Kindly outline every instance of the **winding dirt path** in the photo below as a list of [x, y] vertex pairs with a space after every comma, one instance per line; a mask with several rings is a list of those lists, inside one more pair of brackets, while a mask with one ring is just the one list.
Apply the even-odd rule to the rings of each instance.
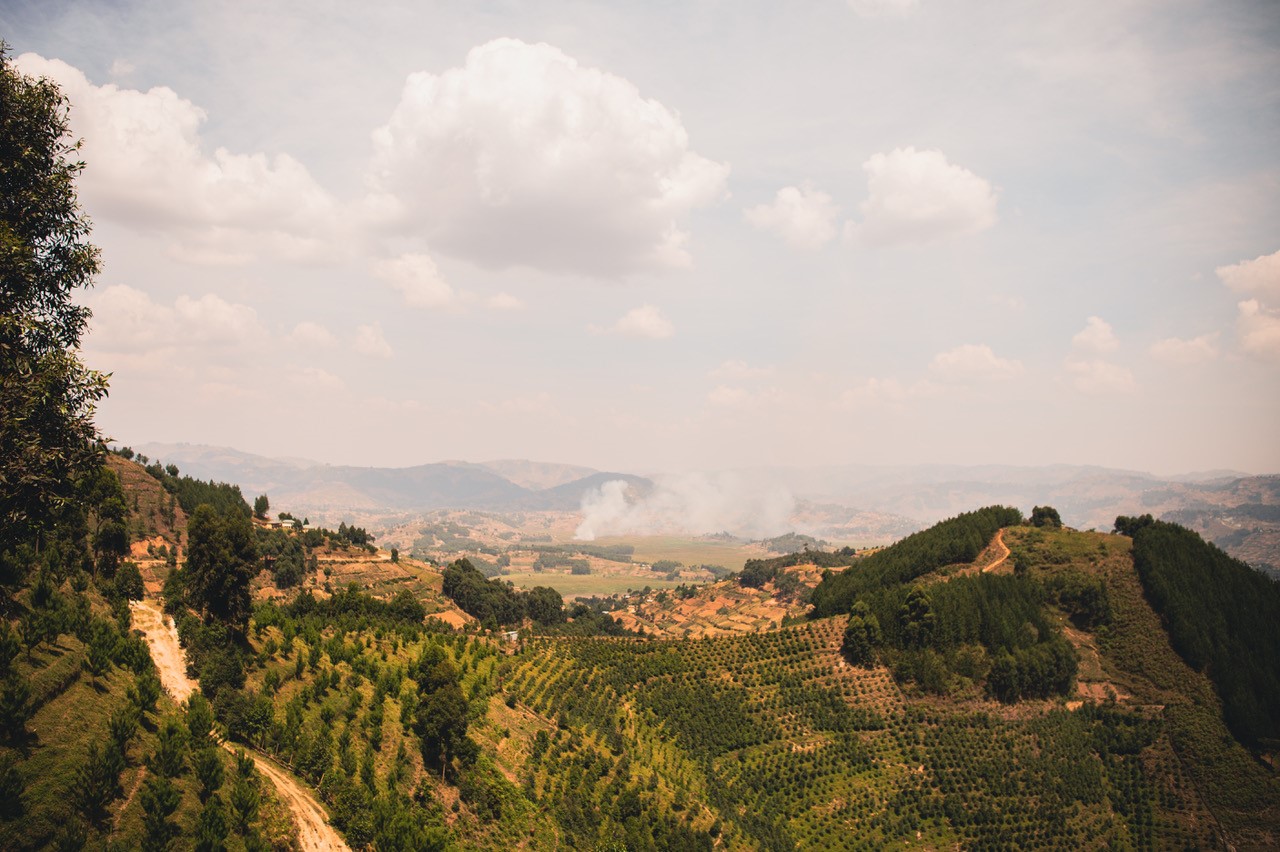
[[1002, 553], [996, 560], [989, 565], [983, 568], [983, 573], [991, 572], [1006, 562], [1010, 555], [1010, 550], [1005, 544], [1003, 540], [1004, 528], [998, 530], [993, 542]]
[[[299, 842], [303, 852], [326, 852], [330, 850], [351, 850], [329, 822], [327, 815], [313, 793], [272, 760], [246, 747], [259, 771], [274, 784], [299, 826]], [[187, 676], [184, 657], [175, 627], [155, 601], [131, 602], [134, 626], [143, 632], [150, 647], [163, 686], [177, 702], [184, 702], [198, 687], [198, 683]], [[222, 742], [223, 749], [234, 751], [230, 744]]]

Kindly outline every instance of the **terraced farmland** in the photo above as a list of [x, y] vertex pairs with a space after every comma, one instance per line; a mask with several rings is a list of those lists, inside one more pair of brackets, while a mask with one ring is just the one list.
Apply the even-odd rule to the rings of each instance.
[[[1216, 846], [1212, 820], [1182, 773], [1160, 723], [1121, 709], [1089, 706], [1075, 713], [1047, 702], [1011, 709], [981, 702], [958, 706], [904, 695], [884, 668], [849, 667], [839, 654], [843, 621], [828, 619], [765, 634], [698, 640], [536, 640], [499, 669], [509, 695], [558, 726], [545, 747], [556, 760], [531, 761], [521, 782], [534, 800], [554, 810], [566, 795], [608, 814], [619, 813], [617, 798], [635, 786], [644, 810], [680, 816], [689, 829], [722, 839], [731, 848], [872, 848], [913, 845], [1040, 848]], [[611, 830], [608, 818], [596, 825], [584, 824], [575, 845], [588, 846]], [[581, 775], [563, 768], [577, 764], [595, 768]]]

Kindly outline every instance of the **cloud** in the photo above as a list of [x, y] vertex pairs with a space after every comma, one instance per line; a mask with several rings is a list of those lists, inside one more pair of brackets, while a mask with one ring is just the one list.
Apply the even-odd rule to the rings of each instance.
[[575, 538], [590, 541], [601, 535], [653, 534], [661, 532], [717, 533], [723, 531], [754, 537], [780, 534], [790, 528], [790, 519], [796, 503], [789, 490], [776, 484], [757, 480], [738, 474], [692, 474], [659, 478], [650, 492], [639, 492], [623, 480], [613, 480], [584, 495], [582, 503], [583, 519], [575, 533]]
[[915, 11], [919, 5], [919, 0], [848, 0], [848, 5], [858, 16], [866, 18], [887, 17], [904, 17]]
[[1222, 282], [1234, 291], [1269, 297], [1280, 297], [1280, 250], [1270, 255], [1261, 256], [1234, 264], [1218, 267], [1216, 273]]
[[293, 381], [301, 386], [321, 391], [340, 391], [345, 389], [346, 385], [341, 378], [321, 368], [315, 367], [303, 367], [292, 371]]
[[750, 408], [778, 400], [779, 396], [777, 389], [771, 387], [754, 391], [739, 387], [719, 385], [707, 394], [707, 402], [714, 406], [728, 408]]
[[1073, 337], [1073, 345], [1084, 350], [1100, 353], [1112, 351], [1118, 348], [1119, 343], [1110, 324], [1096, 316], [1090, 316], [1087, 321], [1085, 328]]
[[769, 205], [763, 204], [744, 210], [744, 218], [757, 229], [775, 232], [792, 247], [802, 249], [818, 249], [836, 236], [836, 220], [840, 209], [829, 195], [814, 188], [807, 183], [800, 188], [789, 186], [778, 190], [774, 202]]
[[872, 377], [858, 386], [845, 391], [840, 397], [840, 408], [854, 409], [884, 404], [901, 404], [914, 395], [912, 389], [893, 378], [881, 379]]
[[687, 212], [724, 197], [728, 166], [702, 157], [690, 150], [688, 135], [677, 114], [655, 100], [643, 98], [635, 86], [621, 77], [582, 65], [553, 46], [501, 38], [470, 50], [464, 65], [436, 74], [417, 72], [408, 77], [399, 102], [386, 125], [375, 131], [370, 183], [375, 192], [382, 193], [393, 224], [424, 237], [435, 249], [497, 269], [520, 265], [551, 271], [613, 276], [643, 269], [687, 266], [690, 261], [680, 220]]
[[413, 307], [430, 308], [442, 307], [449, 304], [454, 298], [453, 290], [441, 275], [435, 263], [428, 255], [415, 253], [401, 255], [397, 259], [377, 261], [372, 269], [376, 276], [387, 282], [402, 295], [406, 304]]
[[997, 219], [997, 196], [988, 181], [961, 167], [950, 163], [941, 151], [908, 147], [874, 155], [862, 165], [868, 176], [869, 198], [859, 206], [864, 220], [846, 225], [846, 235], [872, 246], [883, 246], [927, 242], [953, 236], [977, 233], [994, 225]]
[[929, 367], [936, 373], [947, 378], [957, 380], [1005, 380], [1015, 378], [1025, 371], [1020, 361], [998, 357], [988, 345], [965, 344], [935, 355]]
[[210, 157], [203, 150], [199, 129], [206, 119], [205, 111], [165, 86], [143, 92], [108, 84], [95, 87], [78, 68], [28, 52], [15, 61], [24, 73], [48, 77], [58, 83], [74, 106], [71, 115], [72, 132], [84, 140], [80, 153], [88, 164], [77, 183], [83, 202], [92, 212], [139, 228], [169, 234], [176, 242], [173, 253], [181, 259], [205, 263], [242, 263], [260, 254], [305, 261], [329, 256], [339, 242], [335, 201], [318, 185], [300, 162], [285, 154], [238, 154], [219, 147]]
[[267, 337], [255, 311], [246, 305], [231, 303], [212, 293], [195, 298], [185, 295], [179, 296], [172, 306], [155, 303], [147, 293], [125, 285], [113, 285], [93, 294], [89, 302], [94, 314], [85, 348], [101, 352], [138, 354], [196, 347], [232, 347], [254, 345]]
[[388, 359], [392, 357], [393, 350], [385, 338], [378, 323], [359, 325], [352, 342], [352, 347], [356, 352], [373, 358]]
[[636, 339], [660, 339], [672, 337], [675, 331], [674, 326], [655, 306], [647, 304], [629, 311], [612, 326], [604, 329], [594, 326], [588, 327], [594, 334], [613, 334]]
[[743, 360], [728, 360], [708, 372], [708, 377], [716, 379], [741, 380], [752, 380], [772, 377], [776, 372], [775, 367], [753, 367]]
[[1069, 360], [1066, 364], [1066, 370], [1071, 377], [1073, 386], [1084, 394], [1101, 395], [1127, 392], [1133, 390], [1136, 385], [1132, 374], [1128, 369], [1112, 363], [1101, 360]]
[[1280, 358], [1280, 313], [1263, 306], [1257, 299], [1238, 302], [1237, 331], [1242, 348], [1249, 354], [1268, 359]]
[[1191, 339], [1182, 339], [1174, 337], [1164, 339], [1152, 344], [1149, 350], [1152, 357], [1157, 360], [1172, 365], [1188, 366], [1214, 360], [1218, 355], [1218, 350], [1215, 344], [1218, 333], [1202, 335]]
[[327, 327], [310, 321], [303, 321], [296, 324], [291, 333], [286, 337], [286, 341], [295, 345], [322, 347], [331, 346], [335, 341], [334, 335]]
[[509, 311], [513, 311], [522, 310], [525, 306], [524, 302], [518, 298], [505, 292], [500, 292], [490, 296], [485, 301], [486, 306], [494, 310]]

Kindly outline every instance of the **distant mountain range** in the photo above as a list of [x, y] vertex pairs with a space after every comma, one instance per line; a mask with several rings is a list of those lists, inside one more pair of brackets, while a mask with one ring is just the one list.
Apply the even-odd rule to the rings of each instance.
[[[1157, 478], [1147, 473], [1091, 466], [1057, 465], [1039, 467], [931, 465], [899, 466], [841, 465], [822, 468], [752, 470], [732, 479], [740, 489], [786, 489], [796, 500], [797, 527], [828, 537], [856, 538], [859, 534], [881, 537], [891, 529], [896, 536], [983, 505], [1014, 505], [1028, 513], [1033, 505], [1054, 505], [1068, 525], [1083, 529], [1109, 529], [1117, 515], [1150, 514], [1185, 524], [1240, 558], [1261, 568], [1280, 569], [1280, 476], [1253, 476], [1228, 470]], [[267, 493], [275, 506], [320, 518], [406, 514], [441, 509], [470, 509], [495, 512], [580, 510], [584, 497], [611, 480], [626, 480], [631, 498], [641, 500], [662, 488], [662, 480], [580, 466], [508, 459], [485, 462], [446, 461], [401, 468], [380, 468], [330, 465], [303, 459], [275, 459], [208, 445], [151, 443], [135, 448], [153, 459], [175, 464], [189, 476], [237, 483], [248, 498]], [[820, 504], [822, 519], [818, 527], [802, 522]], [[851, 507], [847, 518], [839, 518], [841, 507]]]
[[203, 445], [154, 443], [139, 446], [135, 449], [151, 458], [178, 465], [182, 473], [201, 479], [214, 479], [239, 485], [247, 499], [268, 493], [274, 505], [289, 508], [294, 514], [309, 513], [319, 516], [348, 512], [371, 513], [404, 513], [448, 508], [496, 511], [573, 511], [579, 507], [585, 494], [608, 480], [622, 479], [643, 489], [653, 485], [648, 479], [622, 473], [606, 473], [579, 466], [507, 460], [484, 463], [447, 461], [402, 468], [383, 468], [330, 465], [301, 459], [273, 459], [228, 448]]

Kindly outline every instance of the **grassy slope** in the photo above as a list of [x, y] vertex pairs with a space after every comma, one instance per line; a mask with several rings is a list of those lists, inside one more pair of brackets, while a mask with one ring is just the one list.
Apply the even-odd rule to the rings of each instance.
[[1132, 704], [1146, 706], [1158, 713], [1177, 759], [1210, 812], [1210, 816], [1228, 838], [1245, 846], [1270, 845], [1280, 842], [1280, 781], [1231, 737], [1222, 718], [1221, 705], [1207, 676], [1188, 667], [1173, 649], [1159, 619], [1145, 599], [1131, 558], [1131, 540], [1125, 537], [1095, 533], [1033, 531], [1025, 528], [1010, 530], [1005, 537], [1016, 561], [1035, 566], [1032, 570], [1049, 573], [1077, 567], [1105, 578], [1114, 613], [1113, 625], [1098, 636], [1102, 667], [1108, 680], [1132, 695]]
[[[503, 663], [476, 639], [452, 653], [466, 671], [465, 689], [474, 699], [472, 730], [506, 803], [497, 818], [485, 817], [423, 768], [414, 737], [399, 724], [399, 699], [389, 696], [375, 767], [379, 785], [386, 785], [402, 740], [409, 758], [400, 789], [420, 791], [460, 845], [470, 848], [535, 848], [604, 842], [621, 830], [607, 817], [576, 821], [565, 802], [587, 803], [589, 813], [612, 813], [620, 789], [637, 789], [644, 817], [660, 816], [715, 835], [725, 849], [799, 845], [806, 848], [996, 844], [1143, 847], [1274, 843], [1278, 800], [1275, 778], [1227, 736], [1210, 683], [1176, 657], [1141, 593], [1124, 538], [1085, 533], [1015, 530], [1005, 537], [1017, 560], [1042, 572], [1074, 568], [1105, 577], [1117, 622], [1096, 634], [1074, 633], [1083, 651], [1082, 678], [1096, 695], [1110, 689], [1122, 698], [1112, 716], [1067, 711], [1065, 702], [1038, 702], [1008, 708], [971, 698], [941, 699], [903, 693], [883, 669], [851, 669], [838, 657], [842, 618], [759, 635], [696, 641], [539, 640]], [[347, 725], [357, 754], [363, 754], [371, 683], [351, 686], [349, 666], [341, 662], [342, 685], [306, 705], [304, 727], [313, 731], [332, 713], [335, 737]], [[355, 580], [382, 594], [406, 583], [423, 598], [438, 596], [433, 573], [411, 565], [393, 578], [390, 565], [333, 559], [333, 584]], [[405, 667], [418, 650], [367, 631], [356, 636], [382, 664]], [[1131, 755], [1099, 747], [1107, 731], [1139, 729], [1141, 748]], [[287, 679], [274, 701], [278, 712], [316, 677], [308, 668], [300, 681]], [[267, 667], [292, 672], [297, 654], [308, 651], [299, 640], [293, 652], [265, 660]], [[704, 740], [725, 718], [737, 718], [728, 734]], [[348, 726], [343, 711], [356, 691], [362, 702]], [[550, 740], [549, 752], [538, 758], [533, 745], [540, 731]], [[256, 640], [281, 639], [274, 628]], [[251, 675], [250, 686], [261, 684], [263, 670]]]
[[[26, 782], [23, 816], [11, 821], [0, 821], [0, 848], [17, 850], [49, 848], [62, 825], [76, 821], [73, 804], [77, 787], [77, 774], [91, 742], [101, 746], [106, 740], [110, 716], [128, 703], [126, 692], [135, 683], [133, 673], [117, 666], [96, 682], [83, 669], [85, 649], [81, 641], [64, 634], [56, 642], [41, 646], [28, 661], [25, 654], [19, 657], [18, 670], [29, 681], [33, 698], [40, 706], [26, 726], [31, 734], [24, 748], [13, 750], [20, 760], [18, 767]], [[88, 837], [90, 847], [107, 841], [126, 849], [139, 848], [143, 836], [142, 811], [137, 793], [148, 773], [143, 760], [155, 750], [160, 719], [182, 712], [167, 696], [161, 696], [156, 713], [144, 719], [126, 753], [126, 767], [119, 778], [124, 795], [110, 805], [108, 818], [101, 826], [91, 827]], [[174, 842], [173, 850], [190, 850], [200, 806], [197, 783], [189, 770], [174, 780], [183, 797], [172, 819], [184, 834]], [[283, 807], [271, 792], [270, 784], [260, 783], [262, 800], [258, 825], [263, 836], [278, 843], [277, 848], [287, 848], [295, 832]], [[230, 756], [222, 752], [225, 778], [232, 779], [234, 770]], [[244, 845], [234, 834], [227, 843], [234, 852]], [[229, 784], [220, 792], [226, 802]], [[98, 599], [99, 614], [106, 610]]]

